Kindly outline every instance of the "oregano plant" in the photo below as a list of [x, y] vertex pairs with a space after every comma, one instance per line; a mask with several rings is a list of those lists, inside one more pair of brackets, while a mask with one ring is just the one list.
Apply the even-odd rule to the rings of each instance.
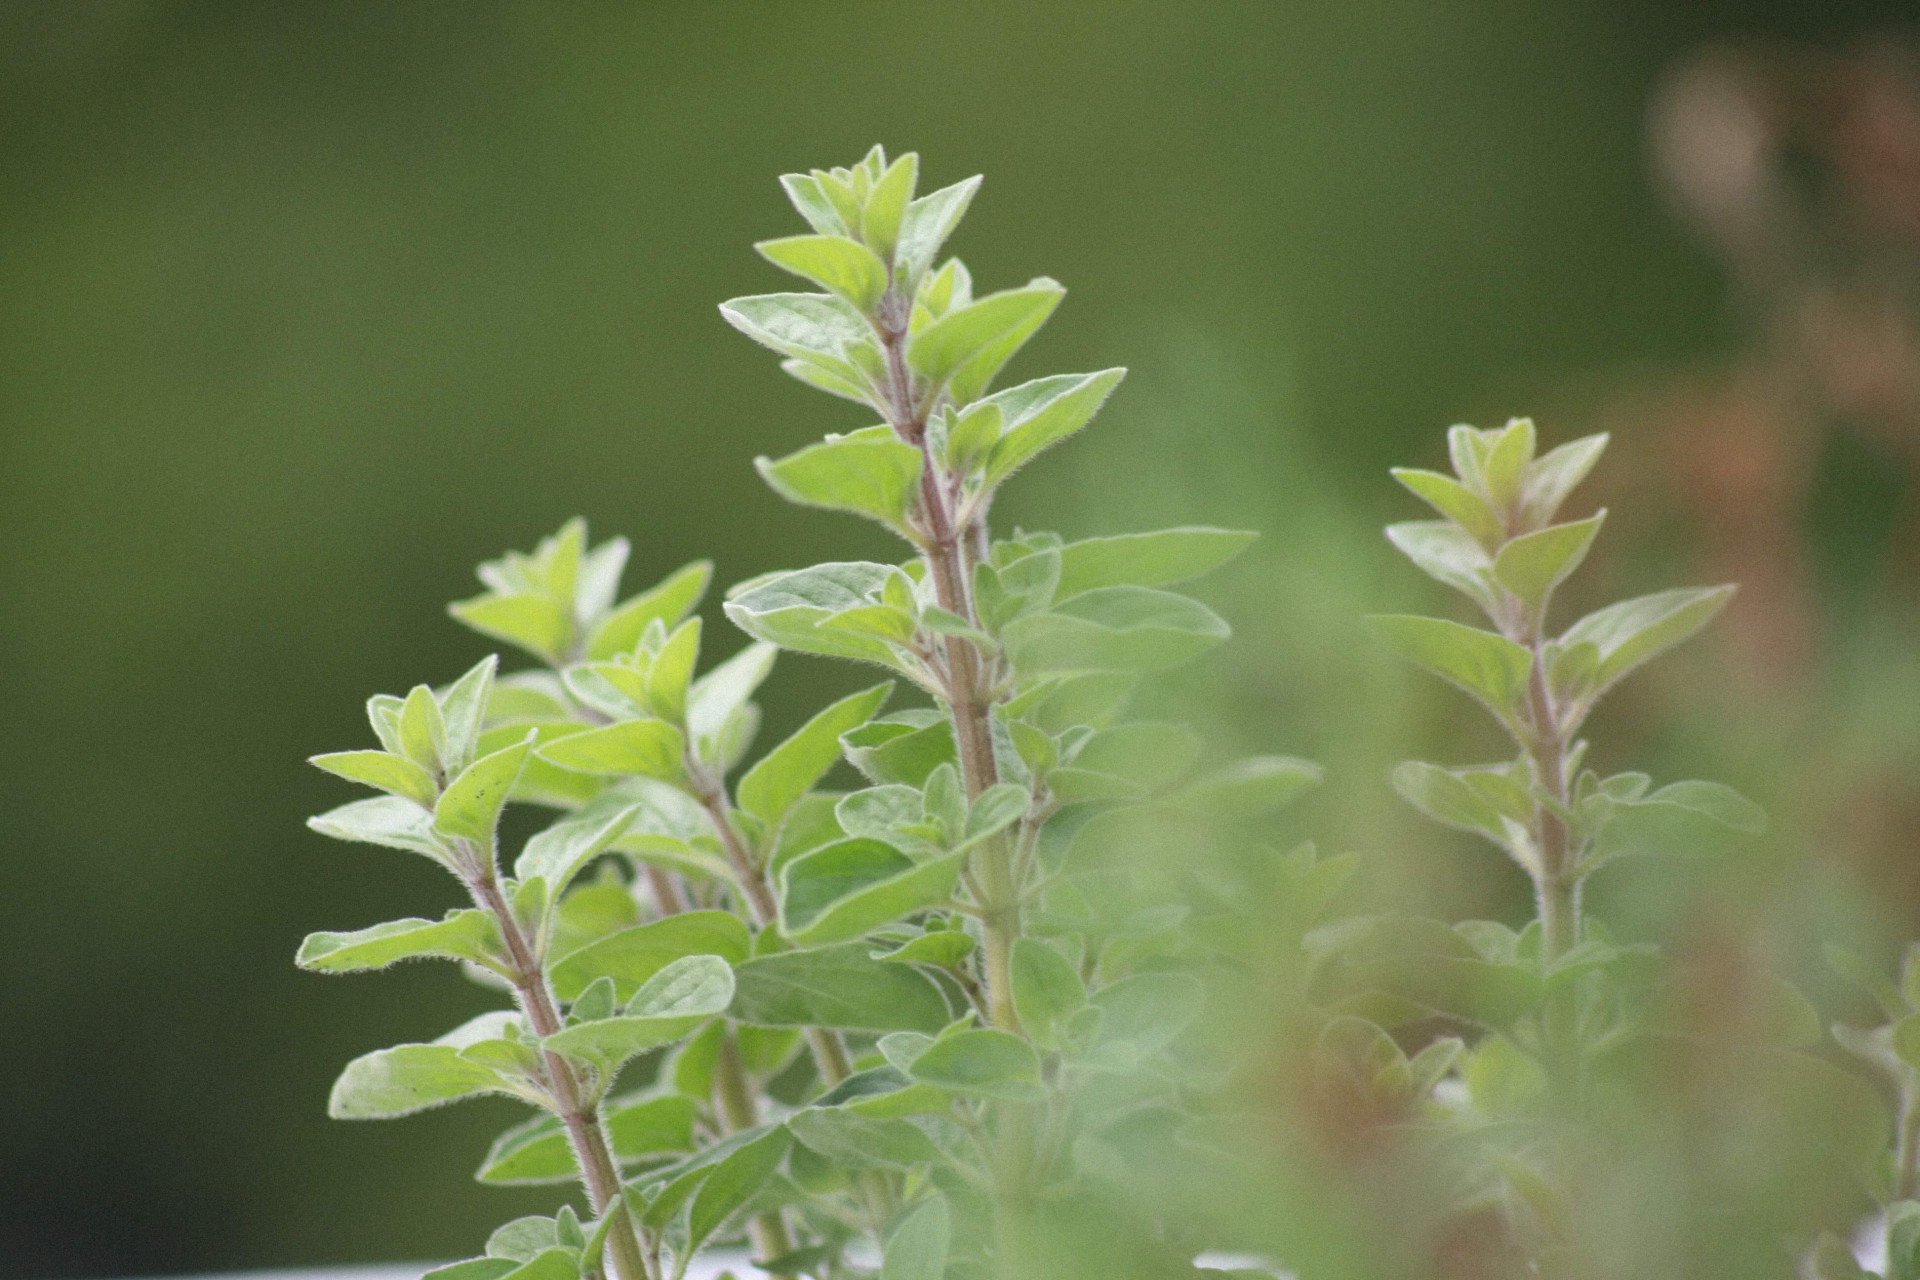
[[[1143, 676], [1201, 655], [1228, 637], [1224, 620], [1174, 587], [1243, 550], [1251, 534], [1201, 527], [1071, 540], [1049, 532], [996, 533], [989, 520], [997, 491], [1024, 464], [1087, 425], [1124, 371], [1051, 375], [995, 390], [1001, 371], [1058, 306], [1064, 290], [1049, 278], [977, 297], [967, 267], [941, 252], [976, 192], [978, 178], [918, 195], [918, 159], [874, 150], [856, 165], [781, 180], [811, 232], [762, 242], [760, 254], [813, 287], [728, 301], [721, 313], [800, 380], [860, 406], [850, 430], [758, 468], [784, 498], [873, 520], [902, 540], [900, 561], [822, 564], [758, 577], [726, 591], [725, 614], [751, 641], [702, 672], [704, 562], [622, 599], [625, 540], [591, 544], [582, 521], [480, 568], [484, 594], [451, 606], [455, 619], [535, 660], [507, 675], [488, 656], [454, 683], [371, 700], [375, 747], [315, 757], [320, 768], [385, 792], [313, 819], [316, 831], [425, 855], [454, 875], [469, 902], [445, 915], [308, 938], [298, 962], [325, 973], [376, 969], [416, 956], [450, 959], [511, 996], [510, 1006], [425, 1042], [378, 1050], [347, 1065], [329, 1104], [339, 1118], [394, 1117], [478, 1094], [506, 1094], [536, 1109], [495, 1143], [478, 1172], [484, 1183], [577, 1183], [581, 1204], [504, 1225], [479, 1256], [433, 1273], [440, 1280], [677, 1280], [708, 1244], [744, 1238], [766, 1273], [893, 1280], [1059, 1274], [1049, 1240], [1097, 1200], [1114, 1157], [1098, 1138], [1121, 1117], [1182, 1113], [1219, 1074], [1187, 1030], [1209, 997], [1208, 953], [1184, 926], [1189, 912], [1102, 857], [1100, 833], [1134, 815], [1277, 809], [1319, 776], [1306, 762], [1273, 756], [1201, 770], [1202, 744], [1182, 726], [1126, 718], [1127, 699]], [[881, 667], [884, 680], [824, 707], [784, 741], [756, 755], [756, 693], [782, 650]], [[1154, 1217], [1102, 1232], [1129, 1268], [1183, 1275], [1205, 1243]], [[501, 848], [500, 813], [508, 803], [556, 809], [556, 820], [514, 850]], [[1302, 876], [1316, 864], [1309, 849], [1286, 864]]]

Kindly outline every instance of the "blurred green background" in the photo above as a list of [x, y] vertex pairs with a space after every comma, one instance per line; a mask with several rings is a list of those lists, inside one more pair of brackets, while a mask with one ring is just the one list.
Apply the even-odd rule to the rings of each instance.
[[[303, 758], [365, 742], [364, 697], [454, 675], [486, 650], [443, 616], [478, 562], [579, 514], [636, 542], [629, 588], [710, 555], [723, 582], [820, 559], [896, 554], [858, 522], [789, 509], [760, 485], [748, 461], [862, 424], [851, 407], [799, 387], [717, 318], [717, 301], [785, 286], [748, 244], [798, 228], [774, 176], [854, 160], [873, 142], [920, 151], [929, 185], [988, 175], [956, 246], [986, 288], [1053, 274], [1071, 294], [1014, 375], [1129, 365], [1133, 375], [1096, 426], [1009, 491], [1000, 519], [1083, 535], [1189, 521], [1258, 527], [1264, 543], [1209, 590], [1238, 639], [1158, 696], [1232, 749], [1305, 753], [1334, 769], [1297, 831], [1370, 857], [1367, 893], [1454, 915], [1518, 911], [1518, 874], [1416, 823], [1384, 785], [1389, 759], [1495, 751], [1495, 738], [1366, 644], [1360, 614], [1438, 604], [1376, 532], [1418, 512], [1384, 469], [1438, 463], [1446, 424], [1536, 413], [1546, 442], [1610, 427], [1614, 551], [1581, 604], [1720, 568], [1675, 475], [1671, 407], [1754, 357], [1756, 328], [1715, 258], [1662, 205], [1646, 161], [1648, 105], [1666, 69], [1712, 42], [1755, 36], [1835, 47], [1907, 5], [1563, 0], [1272, 2], [289, 4], [11, 1], [0, 8], [0, 661], [10, 730], [0, 744], [0, 1028], [0, 1276], [91, 1276], [469, 1254], [492, 1223], [552, 1199], [478, 1189], [467, 1174], [513, 1107], [495, 1102], [376, 1127], [327, 1122], [325, 1089], [349, 1056], [437, 1032], [489, 1000], [454, 974], [424, 967], [344, 983], [292, 969], [302, 934], [445, 909], [456, 889], [426, 863], [311, 835], [302, 819], [349, 797]], [[1919, 699], [1897, 561], [1912, 472], [1879, 437], [1824, 429], [1808, 461], [1812, 644], [1782, 667], [1740, 657], [1777, 599], [1742, 604], [1721, 639], [1595, 722], [1605, 758], [1740, 782], [1782, 819], [1754, 893], [1870, 933], [1869, 952], [1910, 926], [1915, 871], [1878, 854], [1912, 844]], [[771, 736], [857, 675], [791, 660], [766, 697]], [[1860, 830], [1825, 827], [1839, 778], [1891, 793]], [[1656, 931], [1698, 883], [1655, 877], [1622, 900]]]

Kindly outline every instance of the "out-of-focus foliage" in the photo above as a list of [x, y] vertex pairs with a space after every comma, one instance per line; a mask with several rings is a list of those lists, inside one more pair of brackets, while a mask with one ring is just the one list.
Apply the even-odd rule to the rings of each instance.
[[[1913, 473], [1881, 436], [1833, 429], [1859, 402], [1782, 395], [1767, 370], [1801, 367], [1759, 306], [1725, 307], [1735, 255], [1691, 244], [1649, 192], [1641, 132], [1664, 67], [1747, 31], [1828, 44], [1901, 7], [1467, 3], [1437, 8], [1378, 1], [1339, 6], [991, 4], [953, 15], [921, 5], [531, 7], [17, 4], [0, 14], [0, 493], [0, 637], [16, 724], [0, 762], [9, 884], [0, 1008], [29, 1052], [0, 1109], [0, 1270], [13, 1275], [97, 1274], [458, 1253], [503, 1212], [552, 1210], [545, 1192], [477, 1191], [459, 1171], [507, 1113], [503, 1102], [387, 1128], [330, 1126], [317, 1108], [336, 1059], [417, 1033], [423, 1005], [453, 1024], [485, 1002], [449, 972], [390, 975], [391, 1004], [272, 963], [304, 931], [411, 909], [446, 889], [427, 862], [343, 851], [287, 824], [333, 795], [297, 763], [316, 744], [356, 740], [358, 692], [467, 668], [482, 650], [419, 610], [500, 545], [527, 545], [571, 510], [637, 535], [635, 580], [711, 555], [731, 582], [778, 565], [880, 552], [889, 535], [787, 509], [749, 470], [842, 423], [825, 397], [809, 409], [774, 368], [744, 361], [710, 299], [758, 286], [737, 249], [779, 215], [766, 175], [886, 137], [997, 184], [960, 247], [992, 279], [1039, 261], [1075, 287], [1076, 321], [1035, 341], [1036, 368], [1132, 368], [1098, 435], [1034, 466], [1000, 516], [1088, 535], [1206, 520], [1265, 533], [1205, 594], [1237, 629], [1208, 670], [1170, 676], [1154, 696], [1233, 746], [1309, 754], [1345, 781], [1304, 799], [1297, 827], [1363, 853], [1351, 893], [1368, 906], [1520, 921], [1523, 889], [1492, 852], [1428, 828], [1387, 789], [1391, 760], [1490, 758], [1498, 739], [1362, 638], [1361, 613], [1420, 607], [1376, 527], [1405, 514], [1378, 479], [1389, 462], [1441, 466], [1433, 425], [1531, 407], [1553, 438], [1613, 432], [1609, 506], [1668, 514], [1615, 528], [1573, 610], [1681, 580], [1748, 582], [1714, 639], [1624, 689], [1595, 713], [1602, 768], [1723, 777], [1767, 804], [1772, 832], [1740, 860], [1596, 877], [1592, 892], [1630, 940], [1684, 938], [1704, 1014], [1726, 1013], [1743, 974], [1778, 970], [1850, 1024], [1873, 1017], [1819, 966], [1816, 936], [1849, 936], [1879, 969], [1914, 927], [1919, 688], [1902, 520]], [[1748, 1116], [1646, 1130], [1635, 1230], [1680, 1241], [1689, 1221], [1677, 1187], [1704, 1149], [1737, 1174]], [[767, 692], [768, 743], [857, 677], [821, 663], [810, 681]], [[1806, 624], [1787, 668], [1747, 660], [1782, 616]], [[1296, 1239], [1365, 1239], [1358, 1209], [1297, 1222]], [[1787, 594], [1755, 590], [1754, 563], [1810, 566]], [[1824, 184], [1819, 227], [1852, 229], [1846, 183]], [[1804, 416], [1784, 451], [1769, 411], [1784, 402]]]

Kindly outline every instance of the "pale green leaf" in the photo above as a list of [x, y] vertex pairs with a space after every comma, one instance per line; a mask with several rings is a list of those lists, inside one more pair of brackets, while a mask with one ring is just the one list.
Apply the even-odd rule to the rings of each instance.
[[978, 175], [911, 201], [903, 216], [894, 258], [896, 275], [906, 281], [914, 281], [927, 269], [964, 214], [982, 179]]
[[660, 719], [623, 721], [558, 738], [541, 746], [540, 758], [566, 769], [602, 776], [634, 775], [672, 781], [682, 776], [685, 739], [678, 728]]
[[316, 932], [306, 937], [295, 960], [298, 967], [317, 972], [354, 972], [382, 969], [400, 960], [434, 957], [497, 965], [504, 950], [494, 918], [489, 912], [470, 908], [451, 911], [442, 920], [408, 919], [392, 921], [347, 933]]
[[735, 965], [747, 959], [752, 941], [745, 923], [731, 913], [715, 910], [694, 910], [675, 914], [606, 936], [561, 957], [552, 965], [550, 977], [557, 997], [568, 1002], [576, 998], [599, 976], [611, 977], [621, 1000], [629, 999], [650, 979], [674, 962], [695, 955], [716, 955]]
[[1533, 660], [1526, 648], [1500, 635], [1440, 619], [1400, 615], [1381, 615], [1369, 619], [1378, 636], [1400, 656], [1421, 666], [1478, 698], [1500, 717], [1511, 717], [1522, 704]]
[[782, 873], [782, 928], [800, 946], [817, 946], [857, 938], [876, 928], [948, 900], [966, 859], [964, 854], [954, 854], [917, 864], [890, 846], [873, 839], [855, 838], [837, 842], [788, 862]]
[[891, 694], [894, 684], [886, 682], [839, 700], [814, 716], [806, 725], [758, 761], [741, 779], [737, 791], [740, 809], [775, 827], [790, 809], [842, 756], [841, 735], [869, 722]]
[[1313, 762], [1286, 756], [1251, 757], [1212, 771], [1185, 785], [1172, 800], [1182, 807], [1214, 817], [1230, 818], [1261, 815], [1286, 806], [1303, 793], [1320, 784], [1325, 772]]
[[1060, 571], [1054, 598], [1064, 600], [1088, 590], [1121, 585], [1156, 587], [1197, 578], [1238, 555], [1258, 537], [1258, 533], [1203, 527], [1182, 527], [1151, 532], [1090, 539], [1065, 545], [1059, 549]]
[[787, 293], [736, 298], [720, 306], [722, 317], [748, 337], [784, 355], [813, 364], [825, 362], [826, 367], [856, 372], [844, 357], [845, 348], [869, 338], [871, 327], [851, 304], [833, 295]]
[[1084, 427], [1127, 373], [1124, 368], [1113, 368], [1096, 373], [1057, 375], [1033, 381], [998, 392], [982, 401], [999, 406], [1004, 424], [1003, 433], [988, 455], [984, 483], [993, 487], [1047, 448]]
[[409, 800], [430, 810], [438, 797], [438, 788], [431, 774], [407, 757], [380, 750], [356, 750], [312, 756], [308, 762], [336, 776], [368, 785]]
[[1428, 576], [1463, 593], [1487, 610], [1493, 609], [1496, 597], [1490, 586], [1492, 562], [1482, 545], [1460, 525], [1445, 521], [1413, 521], [1388, 526], [1385, 531], [1388, 540]]
[[458, 1047], [443, 1043], [402, 1045], [358, 1057], [348, 1064], [330, 1092], [328, 1114], [335, 1119], [393, 1118], [436, 1107], [471, 1095], [517, 1092], [495, 1070], [463, 1058]]
[[882, 426], [843, 436], [834, 436], [778, 460], [756, 458], [755, 467], [779, 495], [796, 504], [866, 516], [904, 534], [907, 514], [918, 495], [923, 459], [920, 450], [898, 439], [888, 427]]
[[1736, 588], [1730, 585], [1710, 588], [1689, 588], [1670, 590], [1617, 603], [1590, 614], [1569, 627], [1559, 640], [1563, 647], [1589, 641], [1599, 649], [1598, 689], [1601, 693], [1643, 663], [1686, 640], [1706, 625], [1730, 600]]
[[1014, 943], [1011, 966], [1011, 994], [1022, 1029], [1035, 1044], [1044, 1049], [1060, 1048], [1059, 1027], [1088, 1003], [1083, 982], [1073, 964], [1047, 943], [1033, 938], [1020, 938]]
[[[1045, 319], [1055, 307], [1065, 290], [1051, 279], [1039, 278], [1022, 288], [998, 292], [951, 311], [931, 322], [909, 341], [907, 360], [915, 374], [935, 384], [947, 381], [975, 360], [995, 361], [994, 372]], [[964, 403], [976, 397], [955, 395], [958, 402]]]
[[579, 871], [625, 833], [639, 812], [639, 806], [627, 806], [610, 815], [596, 814], [561, 821], [532, 837], [514, 863], [514, 876], [525, 882], [539, 876], [545, 880], [554, 898], [558, 898]]
[[307, 825], [316, 832], [340, 840], [375, 844], [422, 854], [443, 863], [447, 857], [447, 847], [434, 831], [431, 813], [412, 801], [394, 796], [382, 796], [350, 803], [309, 819]]
[[1575, 570], [1585, 557], [1607, 514], [1602, 510], [1586, 520], [1550, 526], [1513, 539], [1502, 546], [1493, 563], [1493, 573], [1500, 583], [1530, 605], [1539, 606], [1560, 583]]
[[799, 652], [866, 660], [897, 668], [900, 664], [892, 648], [881, 640], [851, 631], [822, 626], [828, 619], [847, 609], [878, 603], [880, 592], [891, 570], [889, 566], [865, 562], [816, 565], [811, 568], [769, 575], [735, 587], [725, 607], [728, 618], [754, 638]]
[[1226, 623], [1206, 607], [1186, 597], [1146, 587], [1118, 586], [1088, 590], [1041, 613], [1014, 619], [1003, 631], [1002, 641], [1016, 668], [1026, 675], [1053, 672], [1156, 669], [1180, 664], [1223, 641], [1230, 634]]
[[534, 744], [536, 735], [531, 731], [521, 741], [481, 757], [448, 784], [435, 806], [433, 820], [435, 829], [444, 835], [484, 842], [492, 841], [499, 816]]
[[1608, 434], [1601, 433], [1563, 444], [1537, 459], [1529, 468], [1521, 492], [1518, 523], [1520, 528], [1539, 528], [1551, 521], [1569, 494], [1592, 470], [1608, 442]]
[[703, 596], [711, 577], [713, 563], [703, 560], [689, 563], [653, 587], [623, 602], [592, 628], [586, 640], [583, 656], [589, 661], [605, 661], [635, 648], [650, 623], [657, 620], [670, 630], [683, 621]]
[[1441, 514], [1460, 526], [1486, 549], [1496, 548], [1505, 537], [1505, 527], [1500, 517], [1484, 498], [1452, 477], [1432, 471], [1398, 468], [1391, 472], [1394, 478]]
[[736, 995], [730, 1015], [743, 1022], [773, 1026], [823, 1026], [875, 1031], [937, 1031], [953, 1017], [939, 989], [916, 968], [873, 960], [863, 942], [807, 950], [777, 953], [749, 960], [736, 967]]
[[498, 663], [497, 655], [489, 655], [455, 681], [444, 694], [438, 695], [449, 756], [446, 764], [449, 773], [457, 773], [469, 766], [476, 757], [479, 740], [492, 696], [494, 678]]
[[1047, 1096], [1040, 1080], [1040, 1065], [1032, 1047], [1018, 1036], [999, 1029], [980, 1028], [962, 1031], [939, 1039], [913, 1060], [909, 1074], [918, 1081], [954, 1091], [1020, 1102], [1038, 1102]]
[[573, 636], [573, 623], [564, 608], [546, 595], [527, 592], [511, 594], [492, 593], [449, 604], [448, 611], [451, 616], [477, 632], [520, 648], [552, 666], [560, 666], [566, 655]]
[[541, 1043], [548, 1050], [593, 1061], [609, 1075], [635, 1055], [686, 1036], [708, 1018], [725, 1011], [734, 996], [734, 975], [726, 960], [716, 955], [693, 955], [671, 962], [641, 985], [623, 1015], [574, 1025], [545, 1038]]
[[773, 264], [813, 282], [843, 298], [862, 312], [871, 311], [888, 284], [887, 266], [867, 246], [845, 236], [816, 234], [789, 237], [760, 242], [754, 247]]
[[777, 1127], [727, 1155], [701, 1183], [689, 1210], [687, 1248], [690, 1252], [699, 1248], [737, 1211], [746, 1206], [754, 1195], [776, 1172], [787, 1151], [792, 1138], [784, 1127]]
[[918, 156], [907, 152], [895, 160], [875, 183], [869, 195], [862, 219], [862, 236], [883, 263], [892, 263], [907, 209], [913, 197], [918, 175]]

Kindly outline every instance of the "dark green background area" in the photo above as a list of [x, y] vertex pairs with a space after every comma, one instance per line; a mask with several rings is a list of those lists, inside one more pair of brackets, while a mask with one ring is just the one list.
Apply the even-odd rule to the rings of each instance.
[[[1511, 394], [1589, 370], [1696, 357], [1730, 342], [1723, 281], [1663, 212], [1644, 175], [1642, 114], [1660, 70], [1700, 40], [1750, 31], [1822, 39], [1898, 11], [1892, 6], [1365, 0], [1337, 3], [71, 4], [14, 2], [0, 10], [0, 682], [0, 1029], [0, 1276], [54, 1277], [464, 1255], [495, 1221], [553, 1199], [478, 1189], [467, 1173], [514, 1108], [495, 1102], [384, 1126], [328, 1123], [323, 1097], [341, 1062], [373, 1046], [436, 1035], [487, 997], [438, 969], [332, 981], [291, 968], [302, 933], [445, 909], [456, 888], [423, 862], [310, 834], [302, 818], [351, 797], [303, 758], [367, 742], [364, 697], [454, 675], [487, 650], [443, 616], [481, 558], [531, 542], [574, 512], [635, 541], [631, 587], [710, 555], [723, 582], [820, 559], [897, 554], [864, 525], [785, 507], [756, 480], [749, 459], [864, 424], [852, 407], [796, 385], [716, 316], [722, 298], [787, 287], [748, 245], [798, 228], [774, 180], [780, 171], [852, 162], [873, 142], [920, 151], [929, 184], [988, 175], [955, 246], [989, 289], [1049, 273], [1071, 293], [1014, 375], [1129, 365], [1134, 374], [1095, 428], [1012, 488], [999, 517], [1083, 535], [1185, 520], [1262, 528], [1264, 547], [1210, 594], [1242, 631], [1222, 662], [1177, 682], [1199, 717], [1234, 746], [1362, 762], [1315, 813], [1343, 846], [1401, 829], [1372, 754], [1342, 738], [1351, 705], [1416, 688], [1363, 649], [1354, 601], [1424, 600], [1371, 526], [1409, 513], [1382, 474], [1391, 461], [1435, 462], [1444, 425], [1526, 411]], [[767, 695], [770, 733], [856, 679], [852, 670], [790, 661]], [[737, 643], [710, 613], [713, 650]]]

